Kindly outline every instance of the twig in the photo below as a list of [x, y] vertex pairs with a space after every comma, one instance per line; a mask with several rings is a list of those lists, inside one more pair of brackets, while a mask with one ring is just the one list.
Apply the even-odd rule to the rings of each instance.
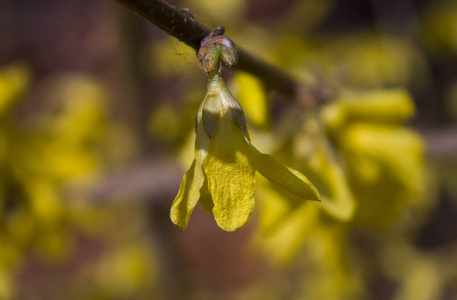
[[[200, 46], [201, 40], [207, 36], [212, 30], [194, 20], [193, 16], [189, 11], [172, 6], [160, 0], [116, 0], [145, 18], [164, 31], [197, 50]], [[239, 48], [239, 61], [236, 68], [250, 73], [261, 79], [267, 86], [289, 95], [294, 96], [297, 91], [297, 83], [291, 76], [280, 69], [252, 55]]]

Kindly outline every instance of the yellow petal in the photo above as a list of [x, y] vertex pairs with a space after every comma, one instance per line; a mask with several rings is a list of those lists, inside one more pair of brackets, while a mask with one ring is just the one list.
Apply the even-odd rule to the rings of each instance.
[[195, 166], [195, 160], [194, 160], [189, 170], [183, 175], [179, 191], [172, 205], [170, 215], [171, 221], [185, 230], [187, 226], [190, 218], [190, 215], [198, 201], [199, 196], [198, 187], [194, 180]]
[[330, 104], [324, 107], [322, 111], [322, 116], [328, 132], [333, 139], [340, 139], [341, 131], [354, 122], [368, 122], [397, 124], [413, 116], [415, 112], [414, 104], [409, 95], [405, 90], [399, 89], [392, 89], [388, 90], [382, 90], [362, 92], [347, 92]]
[[[279, 264], [286, 264], [291, 261], [303, 246], [304, 242], [307, 238], [319, 225], [317, 219], [319, 216], [319, 207], [308, 203], [305, 203], [291, 211], [283, 218], [279, 220], [274, 228], [271, 228], [267, 235], [263, 236], [261, 240], [261, 248], [264, 253], [272, 257], [275, 262]], [[283, 195], [287, 197], [287, 192]]]
[[208, 180], [208, 187], [214, 203], [213, 213], [217, 222], [218, 226], [227, 231], [233, 231], [242, 226], [246, 223], [254, 207], [255, 177], [255, 170], [252, 166], [248, 157], [248, 146], [240, 129], [229, 118], [226, 114], [221, 117], [216, 134], [212, 138], [208, 154], [204, 164], [204, 170]]
[[322, 205], [323, 210], [336, 219], [343, 221], [347, 221], [352, 218], [355, 210], [355, 201], [350, 190], [343, 171], [340, 165], [330, 157], [325, 150], [329, 149], [322, 149], [322, 150], [315, 152], [308, 160], [302, 170], [306, 173], [319, 190], [321, 195]]
[[211, 195], [209, 192], [208, 187], [208, 182], [206, 178], [205, 177], [205, 181], [200, 191], [201, 195], [200, 198], [200, 202], [202, 209], [206, 212], [210, 214], [214, 214], [212, 212], [214, 205]]
[[[319, 193], [310, 181], [303, 175], [297, 171], [289, 169], [268, 154], [264, 154], [260, 152], [246, 139], [245, 140], [249, 153], [249, 157], [251, 162], [257, 171], [263, 176], [269, 180], [279, 185], [290, 192], [304, 199], [311, 200], [319, 200]], [[301, 175], [295, 175], [294, 172]]]
[[365, 92], [361, 92], [354, 94], [349, 94], [342, 98], [338, 102], [346, 113], [348, 118], [355, 120], [362, 120], [386, 122], [390, 122], [395, 123], [403, 121], [413, 116], [415, 112], [414, 104], [406, 90], [400, 89], [391, 89], [389, 90], [382, 90]]
[[[268, 180], [262, 177], [257, 178], [258, 187], [257, 185], [256, 197], [258, 204], [260, 213], [259, 214], [259, 227], [262, 234], [267, 235], [273, 231], [281, 221], [283, 218], [287, 217], [292, 209], [289, 199], [285, 199], [285, 194], [280, 192], [285, 190], [280, 188], [279, 188]], [[287, 194], [297, 197], [290, 193]]]
[[171, 208], [170, 216], [173, 223], [181, 227], [185, 230], [188, 224], [192, 212], [201, 196], [201, 192], [200, 191], [204, 183], [205, 179], [202, 168], [203, 161], [206, 157], [209, 146], [209, 139], [204, 130], [201, 120], [201, 115], [197, 129], [197, 133], [195, 149], [195, 158], [190, 169], [183, 176], [179, 192], [174, 201]]
[[417, 133], [404, 127], [364, 123], [358, 123], [350, 126], [342, 137], [341, 152], [346, 163], [346, 170], [351, 189], [358, 202], [358, 207], [354, 219], [355, 223], [381, 228], [387, 228], [392, 225], [404, 214], [405, 208], [427, 203], [421, 200], [424, 188], [423, 143]]

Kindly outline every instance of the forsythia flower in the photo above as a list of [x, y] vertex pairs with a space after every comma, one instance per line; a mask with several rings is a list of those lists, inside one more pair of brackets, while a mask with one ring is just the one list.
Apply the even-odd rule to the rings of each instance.
[[354, 223], [369, 226], [386, 228], [392, 225], [401, 217], [404, 209], [415, 205], [419, 207], [428, 201], [422, 197], [425, 193], [424, 170], [424, 144], [419, 134], [413, 130], [406, 127], [404, 121], [414, 115], [414, 105], [408, 94], [402, 90], [383, 90], [376, 91], [353, 93], [347, 93], [325, 108], [322, 115], [328, 134], [340, 151], [345, 165], [347, 179], [358, 206], [354, 218]]
[[180, 189], [173, 203], [171, 210], [171, 218], [174, 223], [184, 229], [187, 227], [191, 213], [199, 200], [203, 209], [213, 214], [219, 227], [227, 231], [233, 231], [242, 226], [247, 222], [254, 206], [255, 178], [255, 170], [266, 178], [278, 184], [295, 195], [308, 200], [319, 200], [319, 193], [304, 175], [296, 175], [286, 167], [269, 155], [260, 153], [250, 142], [243, 111], [241, 107], [228, 90], [218, 72], [210, 73], [207, 93], [199, 109], [196, 119], [196, 127], [195, 158], [189, 170], [183, 176]]

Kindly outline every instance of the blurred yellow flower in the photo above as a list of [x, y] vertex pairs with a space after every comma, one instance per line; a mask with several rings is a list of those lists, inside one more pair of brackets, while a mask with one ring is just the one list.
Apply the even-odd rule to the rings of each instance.
[[25, 65], [21, 64], [14, 64], [4, 68], [0, 72], [0, 114], [6, 113], [12, 104], [24, 93], [30, 82], [30, 71]]
[[269, 112], [270, 107], [266, 91], [260, 80], [254, 76], [245, 72], [238, 72], [235, 77], [233, 87], [237, 90], [233, 93], [236, 95], [239, 102], [244, 108], [246, 115], [253, 125], [257, 126], [257, 127], [266, 129], [271, 126], [271, 122]]
[[352, 192], [358, 203], [354, 221], [359, 224], [378, 227], [388, 227], [398, 220], [405, 208], [413, 203], [419, 204], [424, 190], [424, 143], [417, 133], [403, 125], [404, 120], [414, 115], [414, 105], [407, 93], [402, 90], [384, 90], [367, 92], [345, 94], [325, 108], [322, 115], [329, 135], [340, 151], [345, 165], [345, 170]]
[[337, 155], [325, 135], [324, 128], [314, 114], [311, 114], [304, 123], [302, 130], [294, 137], [292, 156], [297, 158], [297, 170], [307, 174], [308, 178], [313, 182], [320, 192], [322, 203], [321, 209], [332, 218], [344, 222], [351, 220], [356, 209], [356, 203], [349, 186], [343, 168]]
[[287, 190], [303, 199], [312, 200], [319, 200], [319, 193], [306, 177], [296, 175], [269, 155], [260, 153], [250, 142], [243, 110], [239, 104], [232, 96], [219, 74], [214, 73], [209, 76], [208, 90], [206, 96], [199, 109], [196, 120], [196, 127], [197, 135], [195, 145], [195, 158], [189, 170], [183, 177], [179, 192], [174, 201], [171, 210], [171, 219], [177, 225], [185, 229], [190, 219], [190, 215], [196, 204], [200, 200], [203, 209], [214, 214], [217, 224], [226, 231], [233, 231], [242, 226], [247, 222], [254, 206], [255, 180], [255, 171], [259, 172], [266, 178], [278, 184]]

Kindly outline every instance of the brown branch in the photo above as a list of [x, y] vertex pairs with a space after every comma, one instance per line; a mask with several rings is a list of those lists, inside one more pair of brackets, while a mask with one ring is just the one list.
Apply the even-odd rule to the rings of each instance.
[[[155, 25], [198, 51], [201, 40], [207, 36], [212, 30], [194, 20], [193, 15], [186, 10], [175, 7], [160, 0], [116, 0], [145, 18]], [[237, 65], [238, 69], [251, 73], [259, 78], [269, 87], [286, 94], [294, 96], [297, 91], [297, 83], [291, 76], [280, 69], [252, 55], [239, 48], [239, 61]]]
[[[149, 159], [123, 170], [120, 170], [115, 173], [109, 174], [99, 182], [94, 183], [93, 186], [87, 186], [82, 188], [78, 188], [68, 191], [69, 198], [93, 202], [108, 202], [114, 199], [129, 199], [130, 202], [133, 199], [150, 201], [152, 199], [159, 202], [165, 199], [168, 201], [177, 193], [183, 172], [173, 160], [165, 160]], [[445, 129], [434, 129], [422, 130], [423, 135], [427, 146], [429, 157], [433, 160], [447, 159], [457, 156], [457, 128], [453, 127]]]
[[101, 203], [108, 202], [115, 199], [132, 201], [133, 198], [136, 201], [149, 201], [153, 199], [160, 201], [173, 198], [177, 192], [183, 172], [174, 161], [168, 160], [147, 159], [126, 168], [105, 175], [105, 177], [86, 186], [68, 187], [67, 192], [68, 198], [78, 201], [88, 201], [94, 203]]
[[431, 158], [438, 159], [447, 159], [450, 157], [457, 157], [457, 126], [450, 127], [441, 129], [425, 129], [421, 131], [426, 141], [428, 153]]

